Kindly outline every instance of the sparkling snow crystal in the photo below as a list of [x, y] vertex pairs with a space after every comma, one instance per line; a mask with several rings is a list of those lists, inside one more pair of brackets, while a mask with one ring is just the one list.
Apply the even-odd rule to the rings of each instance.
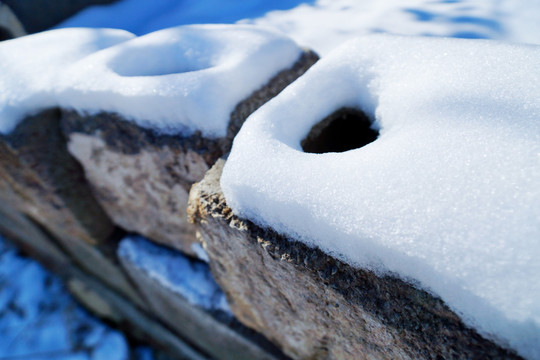
[[[250, 117], [237, 137], [222, 177], [222, 185], [227, 201], [237, 214], [318, 247], [354, 265], [411, 279], [440, 297], [468, 323], [505, 346], [509, 345], [525, 357], [540, 358], [540, 185], [540, 47], [499, 43], [495, 41], [396, 37], [373, 35], [347, 43], [319, 62], [302, 77]], [[312, 154], [303, 152], [300, 143], [314, 124], [343, 106], [357, 108], [369, 115], [380, 132], [379, 138], [366, 146], [341, 153]]]
[[99, 29], [60, 29], [41, 33], [3, 42], [0, 43], [0, 134], [10, 133], [25, 115], [50, 107], [56, 106], [56, 101], [54, 95], [54, 87], [62, 71], [70, 64], [94, 52], [119, 43], [135, 36], [123, 30]]
[[94, 54], [73, 65], [65, 74], [59, 90], [58, 98], [61, 106], [87, 112], [109, 111], [119, 113], [127, 118], [136, 120], [140, 125], [164, 132], [183, 132], [187, 134], [199, 129], [207, 138], [225, 136], [230, 114], [236, 105], [262, 86], [282, 69], [290, 67], [300, 56], [301, 49], [289, 38], [247, 25], [194, 25], [161, 30], [135, 39], [115, 47]]

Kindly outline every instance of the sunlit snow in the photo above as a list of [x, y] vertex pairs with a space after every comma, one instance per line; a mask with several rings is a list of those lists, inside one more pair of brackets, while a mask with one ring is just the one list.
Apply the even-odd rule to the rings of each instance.
[[60, 29], [41, 33], [17, 39], [0, 42], [0, 134], [6, 134], [13, 130], [19, 121], [28, 114], [51, 107], [55, 107], [57, 103], [54, 94], [54, 89], [60, 75], [67, 66], [96, 51], [125, 41], [135, 36], [123, 30], [99, 29]]
[[291, 67], [299, 58], [301, 50], [292, 40], [284, 36], [248, 25], [213, 25], [209, 24], [176, 27], [155, 32], [93, 54], [70, 67], [56, 86], [58, 103], [65, 108], [73, 108], [79, 111], [96, 112], [105, 111], [118, 113], [129, 119], [133, 119], [143, 126], [169, 133], [191, 133], [198, 130], [207, 137], [225, 137], [230, 116], [236, 105], [260, 88], [281, 70]]
[[[232, 107], [279, 70], [292, 64], [300, 53], [295, 43], [313, 48], [326, 57], [295, 84], [252, 116], [238, 138], [224, 172], [223, 189], [234, 210], [258, 223], [303, 240], [356, 265], [409, 278], [441, 297], [471, 325], [529, 358], [540, 358], [540, 261], [540, 126], [540, 50], [536, 46], [514, 45], [482, 40], [438, 40], [431, 37], [485, 38], [520, 43], [540, 43], [540, 3], [534, 0], [404, 0], [228, 1], [123, 0], [108, 6], [89, 8], [59, 26], [119, 27], [143, 36], [136, 38], [125, 30], [69, 29], [47, 32], [0, 43], [0, 135], [10, 132], [25, 115], [59, 104], [82, 111], [115, 111], [159, 131], [172, 132], [201, 130], [208, 136], [222, 136]], [[382, 136], [363, 148], [339, 154], [305, 154], [299, 144], [314, 123], [341, 107], [358, 107], [372, 117]], [[181, 282], [152, 260], [166, 255], [132, 241], [122, 249], [169, 286]], [[172, 26], [196, 23], [237, 23], [269, 28], [272, 34], [244, 25], [233, 29], [223, 25], [187, 27], [151, 32]], [[332, 51], [348, 39], [376, 33], [415, 35], [419, 38], [368, 36]]]
[[540, 2], [533, 0], [330, 0], [305, 1], [293, 0], [266, 1], [258, 0], [249, 1], [235, 0], [222, 1], [218, 0], [193, 1], [159, 0], [149, 2], [145, 0], [123, 0], [111, 5], [91, 7], [65, 22], [59, 27], [79, 26], [123, 28], [139, 35], [171, 26], [198, 23], [250, 23], [276, 30], [292, 38], [301, 45], [309, 47], [324, 55], [340, 44], [357, 36], [374, 33], [469, 38], [487, 38], [517, 42], [540, 43]]
[[[540, 358], [540, 261], [540, 71], [540, 46], [513, 45], [486, 40], [476, 40], [394, 37], [386, 35], [372, 35], [346, 44], [319, 62], [302, 77], [250, 117], [236, 138], [221, 181], [227, 201], [237, 214], [320, 248], [352, 264], [413, 279], [443, 299], [471, 325], [513, 347], [525, 356]], [[360, 108], [372, 118], [380, 132], [379, 139], [361, 148], [341, 153], [310, 154], [302, 152], [300, 142], [315, 123], [342, 107]]]

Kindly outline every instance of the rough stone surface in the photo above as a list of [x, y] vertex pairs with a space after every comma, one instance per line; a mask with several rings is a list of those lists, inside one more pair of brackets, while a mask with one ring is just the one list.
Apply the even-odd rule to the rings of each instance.
[[204, 180], [193, 187], [188, 211], [202, 237], [204, 247], [209, 256], [212, 272], [226, 294], [232, 310], [239, 320], [263, 334], [282, 348], [285, 353], [296, 359], [334, 358], [339, 359], [405, 359], [520, 358], [512, 352], [502, 349], [463, 324], [458, 316], [439, 299], [397, 278], [391, 277], [380, 277], [368, 271], [356, 269], [304, 244], [287, 239], [268, 229], [263, 229], [234, 215], [226, 203], [218, 183], [224, 162], [220, 160], [207, 174]]
[[[58, 246], [71, 256], [74, 261], [87, 271], [100, 278], [108, 285], [118, 290], [141, 306], [142, 302], [115, 259], [114, 226], [93, 197], [81, 167], [68, 153], [63, 135], [60, 128], [60, 112], [56, 109], [51, 109], [29, 117], [22, 121], [10, 135], [0, 135], [0, 200], [3, 204], [4, 211], [14, 219], [8, 220], [4, 219], [6, 231], [20, 232], [25, 229], [18, 229], [16, 224], [25, 220], [34, 222], [55, 241]], [[36, 243], [39, 239], [32, 234], [19, 236], [27, 242], [34, 242], [33, 246], [46, 246]]]
[[136, 232], [159, 243], [178, 249], [185, 253], [196, 256], [191, 246], [197, 242], [194, 229], [187, 221], [186, 209], [189, 189], [193, 183], [200, 180], [208, 169], [220, 156], [229, 151], [232, 141], [245, 119], [254, 111], [303, 73], [318, 59], [313, 52], [305, 52], [292, 68], [282, 71], [266, 85], [236, 107], [230, 118], [227, 137], [216, 139], [203, 138], [199, 132], [187, 137], [159, 134], [151, 130], [142, 128], [116, 114], [104, 113], [93, 115], [83, 115], [67, 110], [63, 112], [63, 126], [65, 134], [69, 137], [69, 150], [84, 167], [86, 175], [92, 186], [97, 199], [116, 224], [129, 231]]
[[190, 304], [184, 298], [155, 279], [135, 264], [131, 263], [129, 259], [121, 257], [121, 262], [150, 305], [151, 312], [183, 338], [213, 358], [226, 360], [255, 359], [277, 359], [285, 357], [280, 352], [270, 346], [262, 347], [254, 341], [247, 338], [232, 329], [230, 322], [222, 323], [209, 313]]
[[15, 207], [35, 220], [57, 237], [66, 239], [77, 238], [92, 244], [103, 242], [113, 232], [113, 225], [93, 198], [81, 168], [67, 151], [64, 138], [59, 125], [60, 115], [59, 110], [51, 109], [29, 117], [22, 121], [11, 134], [0, 136], [0, 181], [4, 182], [0, 199], [12, 202]]

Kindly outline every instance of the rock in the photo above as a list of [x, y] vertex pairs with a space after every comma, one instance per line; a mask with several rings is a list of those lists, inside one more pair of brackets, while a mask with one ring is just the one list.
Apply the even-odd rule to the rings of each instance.
[[113, 232], [113, 225], [93, 198], [84, 177], [82, 169], [68, 153], [59, 125], [60, 118], [58, 110], [50, 109], [29, 117], [22, 121], [13, 132], [7, 135], [0, 135], [0, 151], [2, 155], [0, 162], [0, 173], [5, 189], [0, 196], [4, 200], [11, 202], [21, 211], [32, 217], [54, 235], [63, 239], [77, 238], [91, 244], [102, 243]]
[[276, 348], [270, 348], [265, 342], [266, 348], [257, 344], [257, 339], [246, 337], [232, 329], [229, 321], [222, 322], [217, 319], [227, 320], [232, 315], [223, 313], [221, 299], [223, 295], [209, 274], [208, 265], [189, 258], [177, 251], [159, 247], [141, 238], [135, 239], [127, 238], [122, 241], [119, 258], [133, 281], [138, 287], [150, 305], [152, 313], [184, 339], [202, 349], [213, 358], [224, 359], [276, 359], [284, 357]]
[[[60, 112], [56, 109], [50, 109], [24, 119], [13, 132], [7, 135], [0, 135], [0, 199], [7, 214], [14, 219], [11, 225], [4, 219], [6, 231], [22, 233], [19, 237], [31, 246], [45, 249], [47, 241], [59, 248], [87, 271], [100, 278], [107, 284], [142, 306], [142, 302], [117, 263], [115, 257], [114, 226], [92, 196], [81, 167], [67, 152], [65, 141], [60, 129]], [[31, 219], [50, 235], [46, 241], [34, 234], [25, 234], [26, 228], [17, 229], [18, 224], [23, 224], [25, 218]], [[51, 256], [58, 258], [57, 252]]]
[[[92, 311], [100, 312], [101, 310], [104, 314], [114, 314], [109, 319], [115, 322], [120, 328], [141, 341], [151, 344], [165, 351], [170, 354], [175, 358], [194, 360], [209, 359], [206, 355], [193, 347], [184, 341], [158, 322], [151, 316], [142, 311], [131, 302], [120, 296], [103, 285], [99, 282], [76, 269], [72, 269], [69, 279], [66, 279], [69, 285], [69, 289], [77, 299], [82, 300], [83, 305], [89, 306]], [[90, 300], [87, 298], [88, 294], [92, 294]]]
[[6, 40], [17, 37], [21, 36], [26, 35], [26, 31], [25, 31], [23, 26], [13, 12], [10, 7], [2, 2], [0, 2], [0, 41]]
[[43, 31], [57, 24], [78, 12], [88, 6], [112, 3], [117, 0], [56, 0], [52, 2], [48, 0], [3, 0], [3, 2], [11, 8], [13, 12], [22, 24], [27, 33], [31, 33]]
[[76, 298], [76, 299], [94, 314], [103, 319], [106, 319], [115, 322], [119, 322], [123, 319], [114, 311], [109, 303], [101, 297], [98, 293], [94, 291], [83, 282], [75, 278], [71, 278], [66, 284], [68, 289]]
[[[152, 344], [168, 353], [174, 358], [190, 359], [195, 360], [209, 358], [185, 342], [141, 309], [133, 300], [119, 294], [95, 278], [78, 269], [76, 264], [63, 254], [62, 250], [55, 247], [50, 238], [39, 229], [32, 221], [15, 211], [6, 212], [2, 202], [0, 202], [0, 233], [13, 242], [27, 254], [41, 262], [47, 269], [52, 271], [60, 277], [74, 297], [93, 313], [114, 323], [132, 336], [143, 342]], [[39, 336], [39, 327], [45, 326], [42, 321], [47, 321], [41, 308], [36, 329], [28, 329], [28, 318], [19, 331], [29, 332], [25, 337]], [[34, 304], [28, 301], [28, 294], [20, 294], [16, 291], [9, 291], [5, 295], [22, 297], [22, 304]], [[1, 329], [10, 336], [1, 339], [15, 339], [12, 329], [8, 328]], [[70, 315], [63, 311], [62, 318], [74, 320]], [[49, 323], [58, 329], [59, 324], [54, 322], [59, 319], [55, 318]], [[45, 299], [46, 302], [56, 303], [60, 299]], [[73, 306], [68, 306], [68, 312], [74, 310]], [[40, 279], [36, 279], [32, 274], [33, 279], [39, 283]], [[70, 326], [74, 325], [74, 321], [69, 321]], [[32, 350], [26, 347], [25, 351]], [[18, 322], [23, 321], [18, 318]]]
[[[108, 327], [80, 308], [68, 294], [59, 278], [46, 271], [34, 261], [23, 256], [0, 237], [0, 292], [2, 299], [0, 303], [0, 358], [49, 359], [55, 358], [72, 359], [85, 359], [96, 358], [97, 353], [109, 350], [109, 356], [100, 358], [110, 360], [117, 360], [130, 358], [127, 352], [128, 348], [126, 338], [117, 331]], [[112, 342], [117, 345], [111, 349]]]
[[[0, 201], [0, 234], [9, 239], [22, 250], [33, 258], [38, 259], [48, 267], [56, 272], [60, 272], [67, 266], [71, 265], [71, 260], [65, 255], [61, 249], [56, 246], [51, 238], [46, 234], [30, 219], [11, 207], [4, 201]], [[0, 182], [0, 190], [2, 186], [2, 182]]]
[[194, 229], [187, 221], [186, 209], [189, 189], [193, 183], [200, 180], [208, 169], [218, 158], [229, 151], [232, 141], [245, 119], [255, 110], [278, 93], [287, 85], [303, 73], [318, 59], [313, 52], [305, 52], [293, 67], [278, 74], [266, 85], [237, 105], [230, 118], [227, 137], [215, 139], [204, 138], [198, 133], [187, 137], [159, 134], [151, 130], [140, 127], [133, 122], [127, 121], [117, 114], [103, 113], [92, 115], [82, 115], [76, 112], [67, 110], [63, 111], [63, 129], [69, 140], [69, 150], [84, 167], [86, 175], [94, 190], [97, 199], [116, 224], [129, 231], [136, 232], [159, 243], [178, 249], [193, 256], [197, 256], [192, 246], [197, 243]]
[[513, 353], [499, 347], [463, 324], [459, 317], [439, 299], [397, 278], [387, 276], [381, 277], [371, 272], [354, 268], [316, 249], [283, 237], [269, 229], [263, 229], [234, 215], [227, 205], [220, 188], [219, 181], [224, 162], [220, 159], [203, 180], [192, 188], [188, 213], [200, 233], [215, 278], [226, 294], [233, 312], [241, 322], [261, 333], [280, 346], [286, 354], [296, 359], [340, 358], [345, 359], [495, 358], [520, 358]]

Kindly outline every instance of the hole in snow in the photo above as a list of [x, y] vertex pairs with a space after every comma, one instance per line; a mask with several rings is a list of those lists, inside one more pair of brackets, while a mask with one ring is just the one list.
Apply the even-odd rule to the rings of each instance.
[[9, 30], [5, 28], [0, 26], [0, 41], [8, 40], [13, 38], [12, 34]]
[[304, 140], [300, 143], [305, 152], [312, 153], [342, 152], [362, 147], [376, 140], [379, 134], [378, 131], [372, 128], [372, 123], [366, 114], [359, 110], [348, 108], [344, 108], [335, 112], [318, 123], [314, 125]]
[[172, 48], [169, 46], [160, 46], [159, 44], [155, 46], [135, 46], [126, 48], [108, 63], [111, 70], [123, 77], [159, 76], [184, 73], [203, 70], [212, 66], [210, 57], [204, 54], [194, 51]]

